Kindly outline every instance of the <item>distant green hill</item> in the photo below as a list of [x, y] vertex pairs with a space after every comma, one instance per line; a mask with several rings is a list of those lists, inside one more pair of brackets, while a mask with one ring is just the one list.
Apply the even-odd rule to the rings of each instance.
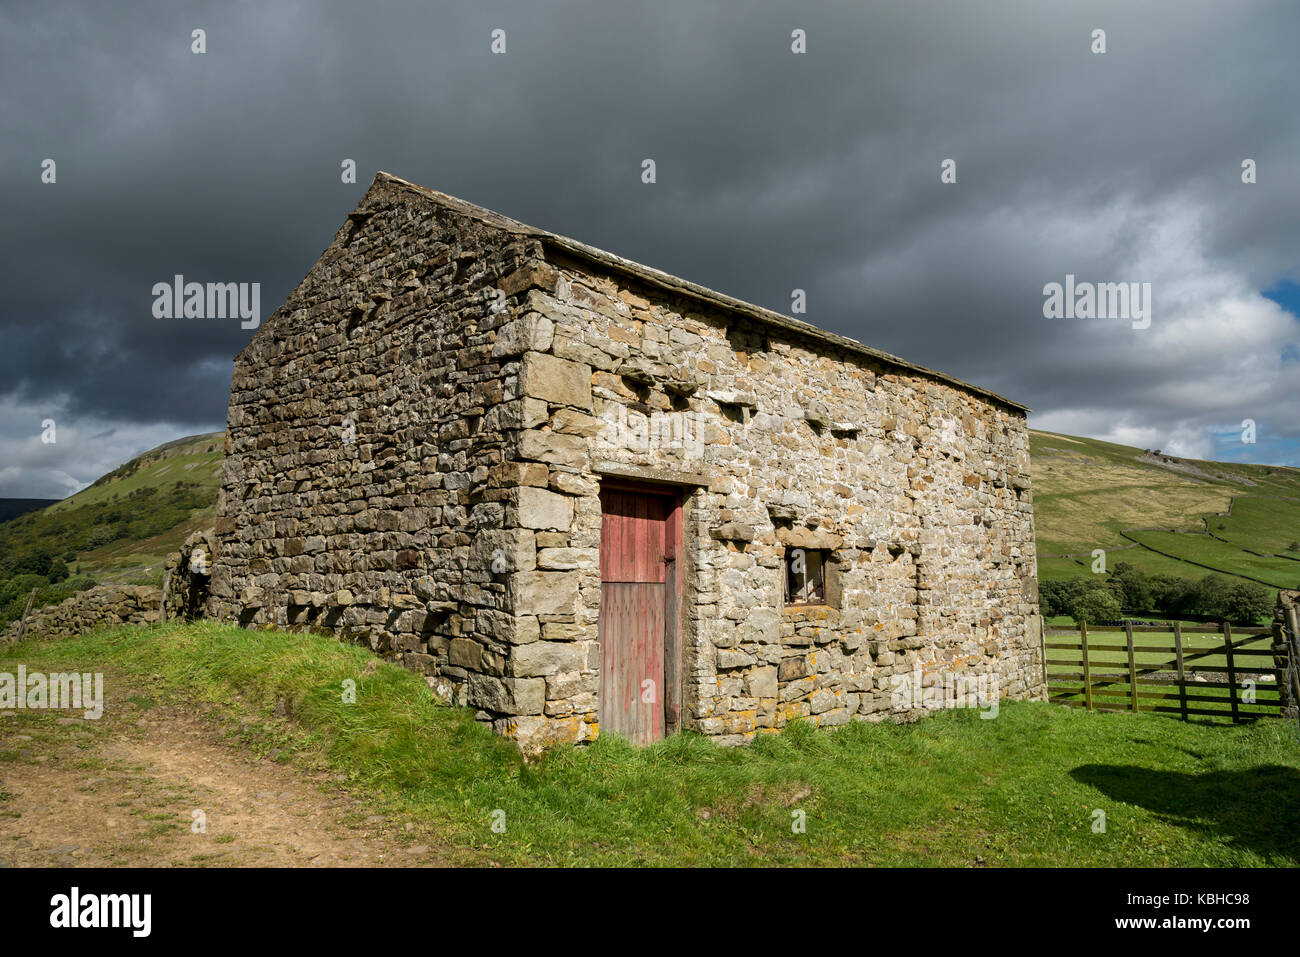
[[1048, 581], [1089, 574], [1093, 549], [1106, 548], [1108, 568], [1122, 560], [1145, 572], [1199, 578], [1213, 571], [1260, 582], [1274, 588], [1300, 588], [1300, 469], [1183, 459], [1085, 438], [1031, 431], [1031, 460], [1040, 578]]

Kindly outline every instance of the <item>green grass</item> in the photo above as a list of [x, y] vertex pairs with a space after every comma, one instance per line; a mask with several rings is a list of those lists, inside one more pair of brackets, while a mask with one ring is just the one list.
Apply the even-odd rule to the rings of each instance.
[[1040, 580], [1066, 580], [1076, 577], [1090, 574], [1090, 559], [1082, 558], [1076, 560], [1052, 557], [1039, 557], [1037, 561], [1037, 572]]
[[[1075, 577], [1080, 566], [1060, 554], [1089, 555], [1094, 548], [1107, 548], [1109, 564], [1125, 560], [1146, 573], [1198, 579], [1208, 571], [1197, 562], [1223, 573], [1260, 580], [1274, 587], [1295, 587], [1300, 581], [1300, 562], [1277, 556], [1290, 544], [1300, 538], [1300, 469], [1192, 460], [1158, 461], [1136, 449], [1085, 438], [1030, 431], [1031, 457], [1039, 575], [1045, 580]], [[1228, 542], [1216, 542], [1208, 535], [1192, 536], [1134, 530], [1154, 527], [1211, 532]], [[1144, 548], [1118, 550], [1117, 546], [1131, 543], [1124, 533], [1169, 555]], [[1266, 557], [1253, 556], [1243, 548], [1266, 553]]]
[[[1209, 572], [1205, 569], [1197, 569], [1186, 562], [1139, 547], [1126, 549], [1107, 549], [1106, 560], [1108, 570], [1120, 562], [1128, 563], [1147, 575], [1164, 574], [1180, 577], [1200, 578]], [[1086, 554], [1076, 560], [1060, 558], [1039, 558], [1037, 567], [1040, 580], [1058, 580], [1092, 576], [1092, 559], [1090, 554]], [[1097, 578], [1100, 582], [1106, 576], [1098, 574]]]
[[1210, 573], [1208, 569], [1199, 568], [1184, 561], [1142, 548], [1120, 550], [1108, 550], [1107, 555], [1107, 567], [1112, 568], [1120, 562], [1126, 562], [1148, 575], [1164, 574], [1177, 577], [1199, 579]]
[[[265, 756], [279, 748], [297, 766], [343, 774], [347, 787], [380, 813], [392, 812], [433, 831], [457, 862], [566, 865], [926, 865], [1251, 866], [1300, 864], [1300, 748], [1293, 727], [1277, 720], [1215, 727], [1149, 715], [1094, 714], [1044, 703], [1008, 703], [992, 721], [973, 711], [948, 711], [912, 725], [854, 723], [842, 729], [816, 730], [800, 723], [745, 748], [723, 749], [696, 735], [682, 734], [641, 750], [607, 737], [586, 748], [559, 748], [530, 764], [512, 746], [473, 721], [471, 711], [435, 704], [419, 676], [325, 636], [252, 631], [207, 623], [102, 631], [76, 639], [0, 648], [0, 668], [106, 670], [108, 696], [134, 694], [206, 708], [234, 741]], [[342, 702], [345, 679], [356, 681], [356, 704]], [[1106, 833], [1092, 833], [1097, 808], [1106, 812]], [[288, 704], [291, 721], [274, 718], [277, 699]], [[806, 834], [792, 831], [796, 811], [806, 814]], [[505, 833], [493, 832], [494, 812], [504, 812]]]
[[1194, 567], [1201, 566], [1200, 576], [1210, 569], [1254, 579], [1277, 588], [1300, 588], [1300, 563], [1281, 558], [1255, 555], [1244, 551], [1236, 545], [1221, 541], [1206, 534], [1195, 534], [1137, 530], [1127, 533], [1136, 541], [1166, 555], [1184, 559]]
[[1239, 547], [1270, 554], [1291, 555], [1296, 574], [1300, 577], [1300, 551], [1288, 552], [1287, 547], [1300, 541], [1300, 499], [1251, 497], [1239, 499], [1235, 502], [1230, 515], [1207, 517], [1209, 531]]

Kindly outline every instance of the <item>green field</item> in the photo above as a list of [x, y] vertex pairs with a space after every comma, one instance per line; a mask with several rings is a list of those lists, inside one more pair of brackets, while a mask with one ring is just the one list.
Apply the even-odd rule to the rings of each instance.
[[[207, 623], [114, 629], [64, 641], [26, 643], [0, 648], [0, 669], [104, 671], [107, 697], [147, 694], [151, 700], [183, 704], [245, 751], [334, 776], [326, 787], [347, 791], [373, 810], [412, 822], [422, 841], [432, 836], [452, 864], [749, 866], [758, 865], [909, 866], [1295, 866], [1300, 864], [1300, 744], [1294, 726], [1274, 718], [1235, 726], [1188, 722], [1147, 714], [1102, 714], [1041, 703], [1007, 703], [991, 721], [975, 710], [946, 711], [912, 725], [856, 723], [822, 731], [800, 722], [743, 748], [721, 748], [698, 735], [680, 734], [640, 750], [607, 735], [586, 748], [561, 747], [530, 763], [509, 743], [473, 721], [470, 709], [438, 706], [420, 676], [327, 636], [262, 632]], [[19, 732], [30, 722], [55, 723], [53, 713], [23, 711], [7, 721]], [[0, 762], [17, 760], [18, 741], [0, 737]], [[343, 680], [356, 681], [356, 704], [342, 702]], [[1105, 833], [1094, 833], [1097, 810], [1105, 813]], [[292, 719], [275, 716], [279, 701]]]
[[1190, 534], [1144, 530], [1127, 532], [1128, 536], [1152, 550], [1183, 559], [1186, 563], [1202, 566], [1197, 574], [1205, 574], [1207, 569], [1253, 579], [1277, 588], [1300, 588], [1300, 563], [1281, 558], [1265, 557], [1250, 553], [1235, 545], [1213, 538], [1206, 534]]
[[[1208, 572], [1204, 569], [1193, 569], [1187, 562], [1165, 556], [1141, 547], [1107, 549], [1106, 566], [1108, 570], [1120, 562], [1128, 563], [1149, 575], [1164, 574], [1186, 577], [1200, 577]], [[1088, 552], [1074, 559], [1060, 558], [1038, 558], [1039, 578], [1045, 580], [1092, 576], [1092, 557]]]
[[1237, 546], [1272, 555], [1289, 556], [1296, 571], [1300, 574], [1300, 547], [1292, 548], [1300, 545], [1300, 523], [1297, 519], [1300, 501], [1280, 498], [1246, 497], [1235, 500], [1230, 516], [1207, 516], [1208, 532]]
[[[1031, 430], [1031, 456], [1039, 575], [1044, 581], [1090, 574], [1092, 549], [1106, 548], [1108, 568], [1123, 560], [1146, 573], [1198, 579], [1211, 571], [1258, 580], [1274, 587], [1300, 587], [1300, 562], [1286, 558], [1288, 546], [1300, 539], [1300, 469], [1160, 458], [1137, 449], [1083, 438]], [[1173, 529], [1213, 533], [1196, 535], [1176, 534], [1151, 528]], [[1120, 548], [1137, 542], [1142, 548]]]

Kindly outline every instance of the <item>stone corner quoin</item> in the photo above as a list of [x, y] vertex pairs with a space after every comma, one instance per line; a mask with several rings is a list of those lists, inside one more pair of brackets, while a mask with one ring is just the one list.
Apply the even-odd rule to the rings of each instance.
[[[327, 628], [423, 674], [436, 695], [466, 706], [526, 748], [594, 739], [611, 709], [657, 708], [653, 735], [687, 728], [735, 744], [803, 717], [825, 727], [860, 719], [909, 720], [926, 707], [891, 695], [904, 674], [941, 688], [956, 675], [989, 680], [1003, 698], [1043, 697], [1026, 408], [1001, 397], [818, 329], [381, 173], [307, 276], [236, 357], [207, 614], [245, 624]], [[601, 490], [635, 480], [676, 500], [677, 541], [664, 648], [644, 701], [614, 700], [602, 630], [602, 528], [609, 534]], [[825, 605], [787, 606], [785, 576], [794, 549], [821, 549], [829, 585]]]

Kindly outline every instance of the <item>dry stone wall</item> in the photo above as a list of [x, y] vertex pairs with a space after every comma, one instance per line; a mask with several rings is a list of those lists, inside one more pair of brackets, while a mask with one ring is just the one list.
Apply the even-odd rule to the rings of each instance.
[[[1023, 412], [969, 392], [681, 299], [557, 255], [556, 270], [525, 297], [523, 321], [549, 329], [550, 357], [525, 355], [523, 368], [545, 368], [545, 381], [569, 383], [569, 391], [519, 384], [522, 396], [547, 399], [549, 419], [514, 435], [512, 455], [547, 465], [547, 484], [573, 497], [573, 525], [566, 541], [551, 534], [538, 566], [574, 568], [553, 574], [546, 592], [568, 609], [577, 590], [576, 627], [543, 626], [543, 641], [554, 646], [546, 661], [592, 661], [599, 596], [600, 474], [695, 474], [708, 483], [686, 502], [688, 581], [684, 658], [686, 726], [734, 744], [799, 717], [830, 726], [857, 718], [906, 718], [953, 703], [964, 687], [996, 696], [1037, 697], [1043, 692], [1026, 422]], [[810, 608], [784, 607], [785, 563], [796, 548], [825, 550], [831, 559], [831, 604]], [[599, 678], [593, 667], [547, 674], [546, 716], [590, 715]]]
[[[73, 637], [100, 627], [127, 624], [151, 624], [160, 620], [161, 589], [155, 586], [103, 585], [78, 592], [56, 604], [33, 609], [27, 619], [24, 639], [56, 639]], [[17, 640], [20, 622], [15, 620], [7, 625], [0, 640], [8, 644]]]
[[161, 588], [149, 585], [100, 585], [75, 593], [59, 603], [34, 609], [27, 617], [25, 630], [20, 621], [10, 622], [0, 635], [0, 643], [15, 642], [21, 629], [24, 639], [53, 639], [73, 637], [97, 628], [126, 624], [152, 624], [165, 620], [192, 620], [206, 616], [208, 583], [215, 547], [211, 529], [191, 533], [177, 552], [172, 553], [164, 563], [164, 584]]
[[506, 395], [507, 384], [518, 380], [521, 333], [494, 290], [510, 295], [533, 246], [447, 208], [436, 210], [406, 189], [380, 183], [374, 187], [306, 279], [235, 360], [209, 611], [247, 624], [328, 628], [424, 674], [436, 691], [496, 714], [540, 713], [543, 703], [536, 687], [506, 673], [506, 656], [518, 627], [507, 608], [510, 578], [533, 566], [531, 535], [507, 531], [507, 514], [521, 508], [520, 467], [505, 459], [506, 430], [523, 425], [531, 404]]

